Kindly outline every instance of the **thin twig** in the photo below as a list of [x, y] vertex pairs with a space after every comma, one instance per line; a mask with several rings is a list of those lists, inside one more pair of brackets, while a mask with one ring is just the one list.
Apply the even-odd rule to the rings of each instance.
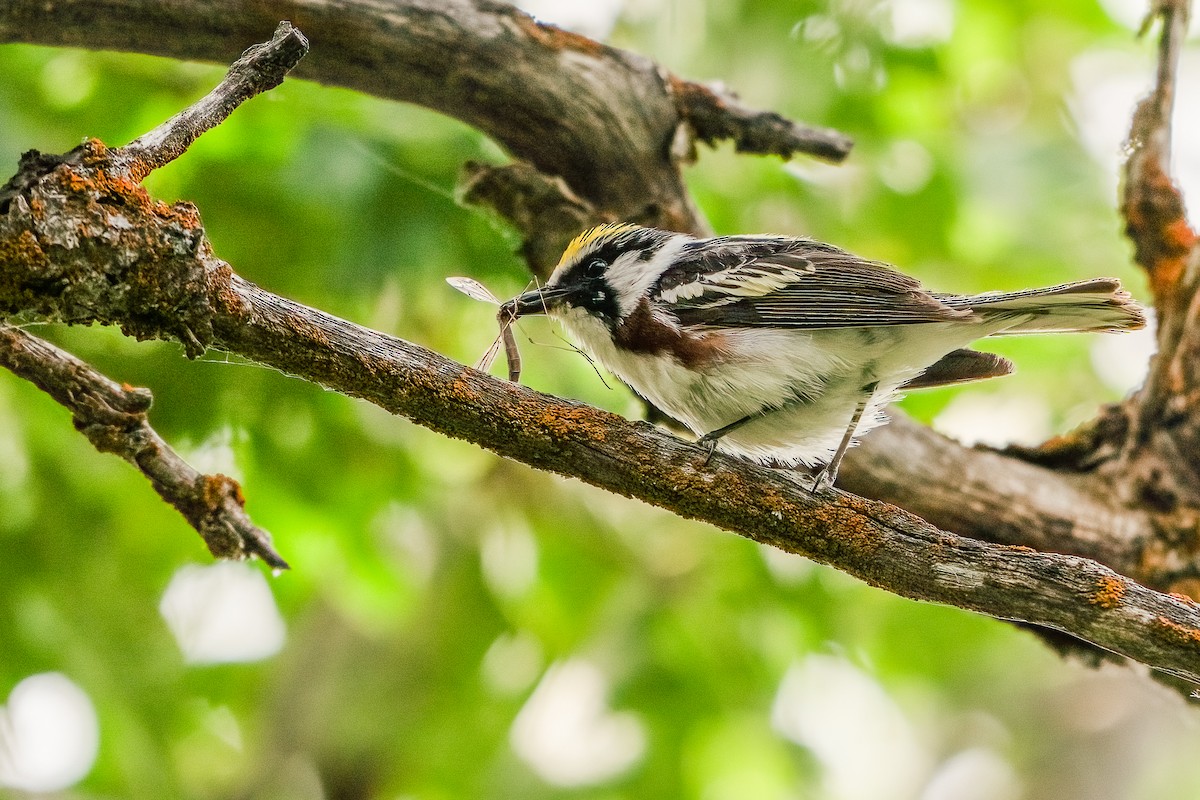
[[222, 474], [204, 475], [191, 467], [153, 430], [146, 417], [153, 398], [147, 389], [119, 385], [84, 362], [53, 345], [18, 328], [0, 325], [0, 365], [34, 384], [72, 412], [74, 425], [99, 451], [116, 454], [140, 469], [163, 499], [178, 510], [199, 533], [215, 557], [228, 558], [257, 556], [274, 568], [285, 569], [289, 566], [272, 546], [270, 535], [249, 521], [239, 483]]
[[191, 106], [117, 151], [117, 161], [134, 180], [140, 181], [151, 172], [182, 155], [199, 136], [221, 123], [243, 102], [280, 84], [286, 75], [308, 51], [309, 43], [305, 36], [289, 22], [283, 20], [278, 26], [270, 42], [250, 46], [230, 68], [222, 82], [203, 98]]

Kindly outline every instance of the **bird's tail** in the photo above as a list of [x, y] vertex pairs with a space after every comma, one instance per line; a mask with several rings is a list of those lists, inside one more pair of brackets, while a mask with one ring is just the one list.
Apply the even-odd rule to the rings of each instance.
[[1121, 286], [1120, 281], [1114, 278], [1098, 278], [1089, 280], [1043, 288], [1004, 293], [993, 292], [969, 296], [936, 296], [944, 303], [954, 308], [969, 309], [986, 318], [1013, 318], [1014, 324], [999, 331], [995, 335], [1059, 332], [1111, 332], [1141, 329], [1146, 323], [1143, 310]]

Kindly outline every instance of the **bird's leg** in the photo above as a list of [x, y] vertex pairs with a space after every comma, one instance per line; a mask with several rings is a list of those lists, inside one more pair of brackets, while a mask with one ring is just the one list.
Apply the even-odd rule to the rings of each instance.
[[811, 491], [815, 494], [833, 486], [842, 460], [851, 443], [857, 427], [866, 408], [870, 403], [877, 388], [877, 383], [873, 382], [864, 387], [865, 396], [856, 407], [848, 426], [838, 446], [829, 462], [822, 468], [817, 471]]
[[707, 449], [707, 455], [703, 465], [707, 467], [716, 449], [717, 441], [722, 437], [751, 421], [771, 412], [767, 411], [760, 411], [744, 417], [720, 428], [711, 431], [698, 439], [696, 443]]

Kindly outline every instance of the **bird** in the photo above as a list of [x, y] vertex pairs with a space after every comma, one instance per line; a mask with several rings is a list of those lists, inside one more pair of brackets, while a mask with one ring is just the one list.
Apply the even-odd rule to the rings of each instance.
[[998, 377], [1014, 372], [1011, 360], [967, 346], [988, 336], [1065, 332], [1114, 332], [1144, 328], [1145, 314], [1115, 278], [1098, 278], [1035, 289], [964, 295], [926, 291], [917, 280], [885, 265], [810, 238], [775, 235], [734, 235], [705, 238], [627, 223], [608, 223], [589, 228], [570, 242], [547, 282], [502, 304], [501, 322], [544, 313], [559, 322], [579, 347], [658, 409], [687, 427], [706, 448], [769, 465], [810, 470], [814, 494], [834, 485], [844, 453], [859, 438], [887, 421], [884, 408], [904, 392]]

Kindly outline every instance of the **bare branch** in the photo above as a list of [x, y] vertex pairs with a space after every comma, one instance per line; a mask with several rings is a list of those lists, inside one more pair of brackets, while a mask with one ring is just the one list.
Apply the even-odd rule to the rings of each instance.
[[1125, 507], [1094, 475], [1062, 472], [985, 449], [968, 449], [894, 411], [886, 437], [867, 436], [847, 457], [852, 468], [843, 473], [839, 485], [849, 491], [873, 497], [884, 497], [943, 529], [1002, 544], [1023, 545], [1045, 551], [1073, 553], [1100, 561], [1127, 575], [1142, 577], [1140, 556], [1158, 531], [1154, 518], [1144, 510]]
[[[193, 207], [158, 203], [118, 169], [102, 144], [92, 141], [63, 159], [30, 156], [0, 198], [0, 314], [25, 313], [61, 320], [117, 323], [134, 336], [178, 338], [192, 355], [216, 345], [370, 401], [449, 435], [465, 438], [532, 465], [570, 475], [831, 564], [892, 591], [1061, 630], [1195, 681], [1200, 631], [1192, 605], [1151, 591], [1084, 559], [977, 542], [938, 530], [893, 508], [841, 494], [818, 501], [778, 473], [718, 457], [708, 469], [693, 447], [652, 429], [490, 379], [416, 347], [275, 297], [243, 281], [213, 255]], [[760, 152], [783, 152], [808, 134], [778, 118], [746, 111], [704, 88], [669, 79], [647, 60], [535, 22], [518, 11], [484, 0], [399, 0], [386, 6], [361, 0], [313, 0], [304, 7], [322, 57], [300, 67], [319, 79], [437, 108], [489, 132], [535, 169], [486, 170], [472, 174], [473, 195], [526, 222], [521, 227], [545, 238], [526, 247], [532, 258], [545, 258], [581, 219], [628, 219], [679, 230], [702, 231], [668, 147], [683, 120], [702, 138], [729, 136]], [[74, 43], [72, 36], [111, 46], [212, 59], [288, 3], [245, 4], [224, 0], [207, 3], [182, 40], [172, 28], [128, 37], [125, 0], [80, 0], [69, 14], [31, 0], [0, 6], [0, 39]], [[995, 502], [1037, 508], [1060, 487], [1101, 513], [1089, 524], [1036, 514], [1006, 518], [1000, 539], [1073, 549], [1137, 568], [1138, 549], [1157, 519], [1141, 512], [1112, 509], [1100, 500], [1102, 480], [1030, 467], [1000, 489]], [[985, 465], [1007, 467], [1012, 459], [977, 454], [942, 442], [932, 475], [947, 488], [942, 505], [975, 500], [953, 490], [962, 465], [977, 467], [978, 488], [986, 485]], [[868, 443], [905, 453], [903, 425], [877, 432]], [[864, 491], [903, 492], [859, 465]], [[170, 4], [147, 27], [180, 25]], [[911, 485], [923, 471], [902, 464], [893, 470]], [[78, 247], [80, 230], [90, 244], [85, 258]], [[79, 5], [89, 8], [87, 24], [79, 23]], [[533, 203], [511, 202], [520, 190]]]
[[[576, 403], [555, 399], [458, 365], [430, 351], [272, 295], [234, 275], [228, 265], [213, 256], [197, 219], [157, 214], [140, 186], [119, 186], [127, 221], [149, 252], [159, 252], [189, 241], [192, 264], [169, 259], [148, 260], [142, 283], [176, 286], [182, 278], [157, 274], [163, 270], [180, 269], [184, 276], [201, 275], [203, 326], [214, 345], [371, 402], [446, 435], [469, 440], [505, 456], [724, 527], [746, 537], [819, 560], [902, 596], [951, 604], [990, 615], [1059, 630], [1188, 680], [1200, 681], [1200, 608], [1145, 588], [1089, 559], [980, 542], [944, 532], [897, 508], [837, 492], [815, 497], [784, 473], [718, 455], [707, 464], [707, 451], [654, 428]], [[65, 305], [61, 316], [135, 326], [142, 336], [169, 337], [180, 335], [168, 314], [156, 313], [160, 297], [103, 290], [126, 279], [122, 262], [126, 245], [114, 237], [97, 235], [90, 243], [88, 260], [71, 262], [65, 250], [11, 260], [0, 283], [0, 313], [12, 314]], [[0, 220], [0, 252], [11, 242], [48, 241], [46, 216], [77, 229], [107, 204], [56, 201], [73, 186], [95, 187], [95, 173], [106, 172], [103, 153], [93, 146], [90, 156], [61, 164], [27, 189]], [[63, 260], [73, 264], [69, 273], [52, 271]], [[72, 298], [89, 297], [88, 307]]]
[[780, 156], [786, 160], [799, 151], [835, 163], [846, 159], [853, 146], [853, 140], [838, 131], [796, 123], [774, 112], [751, 110], [742, 105], [735, 94], [720, 86], [708, 86], [671, 76], [670, 84], [680, 111], [680, 116], [690, 124], [697, 138], [711, 146], [721, 139], [732, 139], [739, 152]]
[[279, 22], [271, 41], [251, 47], [232, 65], [224, 79], [206, 96], [159, 126], [113, 153], [114, 161], [134, 180], [140, 181], [152, 171], [181, 156], [199, 136], [221, 123], [243, 102], [280, 84], [286, 75], [308, 51], [309, 44], [304, 35], [287, 21]]
[[543, 279], [548, 277], [569, 241], [579, 232], [593, 225], [614, 220], [602, 217], [592, 205], [575, 194], [561, 178], [547, 176], [530, 165], [520, 162], [499, 166], [467, 162], [462, 170], [459, 179], [458, 194], [464, 202], [489, 209], [510, 222], [522, 236], [524, 242], [522, 253], [533, 272]]
[[1127, 500], [1155, 506], [1170, 514], [1182, 513], [1194, 517], [1200, 501], [1200, 379], [1200, 251], [1196, 233], [1187, 220], [1183, 196], [1171, 176], [1171, 114], [1174, 107], [1179, 60], [1187, 30], [1188, 0], [1156, 0], [1146, 26], [1156, 17], [1162, 21], [1155, 89], [1138, 104], [1131, 123], [1122, 210], [1137, 262], [1147, 271], [1155, 296], [1158, 348], [1143, 388], [1123, 408], [1129, 422], [1122, 459], [1111, 468], [1126, 474]]
[[74, 356], [15, 327], [0, 324], [0, 365], [34, 384], [72, 412], [74, 425], [99, 451], [116, 454], [142, 471], [160, 497], [179, 511], [204, 540], [213, 555], [222, 558], [259, 557], [273, 567], [283, 569], [289, 567], [272, 546], [270, 535], [249, 521], [239, 483], [222, 474], [205, 475], [193, 469], [153, 430], [146, 417], [152, 402], [150, 390], [117, 384]]
[[[181, 155], [199, 135], [219, 124], [245, 100], [278, 84], [308, 49], [305, 37], [289, 23], [281, 22], [270, 42], [252, 47], [233, 64], [224, 80], [209, 95], [125, 147], [111, 150], [92, 140], [63, 157], [48, 157], [32, 152], [24, 155], [18, 174], [0, 190], [0, 211], [43, 216], [47, 224], [37, 235], [26, 229], [0, 248], [0, 283], [11, 287], [9, 267], [23, 264], [42, 274], [34, 283], [63, 287], [69, 302], [47, 315], [65, 321], [77, 320], [114, 293], [139, 296], [153, 308], [151, 328], [175, 317], [170, 329], [193, 358], [203, 352], [210, 337], [200, 287], [203, 270], [193, 257], [208, 246], [203, 236], [186, 233], [199, 222], [194, 208], [182, 203], [171, 208], [150, 199], [137, 183], [153, 170]], [[272, 546], [269, 534], [254, 525], [246, 514], [240, 485], [225, 475], [204, 476], [187, 465], [151, 428], [145, 416], [151, 401], [149, 390], [124, 389], [89, 366], [52, 345], [10, 326], [0, 326], [0, 363], [36, 384], [73, 412], [75, 424], [99, 450], [119, 455], [142, 470], [162, 498], [179, 510], [204, 539], [214, 556], [235, 558], [256, 555], [275, 568], [288, 567]], [[80, 232], [107, 237], [125, 250], [126, 267], [121, 284], [72, 286], [68, 274], [87, 269], [88, 254], [78, 247]], [[129, 219], [140, 214], [166, 224], [184, 237], [159, 250], [138, 236]], [[86, 176], [72, 184], [71, 197], [58, 197], [50, 208], [31, 202], [39, 183], [49, 176]], [[148, 261], [170, 260], [178, 267], [175, 284], [154, 283]], [[62, 222], [72, 214], [92, 218], [82, 229]], [[121, 196], [120, 205], [105, 210], [99, 199]], [[144, 332], [141, 322], [132, 320], [125, 329], [136, 336]], [[59, 214], [65, 204], [74, 207], [70, 214]], [[35, 295], [24, 287], [27, 300]]]
[[[511, 5], [490, 0], [311, 0], [302, 4], [287, 0], [246, 3], [241, 0], [209, 0], [202, 4], [145, 2], [145, 16], [136, 27], [128, 24], [131, 0], [87, 0], [47, 4], [39, 0], [10, 0], [0, 4], [0, 40], [136, 51], [180, 58], [221, 62], [282, 18], [300, 21], [314, 45], [314, 54], [299, 65], [297, 75], [383, 97], [421, 104], [468, 123], [496, 139], [518, 160], [531, 165], [549, 178], [559, 178], [603, 219], [627, 220], [673, 230], [705, 234], [706, 227], [687, 192], [671, 144], [684, 119], [672, 84], [692, 85], [671, 77], [651, 60], [539, 22]], [[706, 140], [733, 135], [770, 153], [807, 152], [835, 159], [834, 137], [733, 105], [725, 112], [711, 105], [707, 114], [696, 113], [695, 127]], [[551, 242], [579, 232], [550, 228], [536, 230], [527, 252], [553, 251]]]
[[1154, 12], [1146, 23], [1156, 15], [1161, 17], [1163, 26], [1159, 44], [1159, 58], [1154, 91], [1139, 103], [1133, 117], [1127, 147], [1130, 154], [1127, 162], [1123, 211], [1127, 224], [1127, 233], [1135, 244], [1137, 261], [1149, 274], [1162, 316], [1164, 303], [1180, 294], [1195, 292], [1199, 275], [1191, 275], [1189, 283], [1182, 285], [1190, 252], [1195, 244], [1196, 236], [1187, 221], [1182, 194], [1170, 175], [1171, 143], [1171, 118], [1174, 105], [1179, 60], [1187, 28], [1189, 0], [1156, 0]]

